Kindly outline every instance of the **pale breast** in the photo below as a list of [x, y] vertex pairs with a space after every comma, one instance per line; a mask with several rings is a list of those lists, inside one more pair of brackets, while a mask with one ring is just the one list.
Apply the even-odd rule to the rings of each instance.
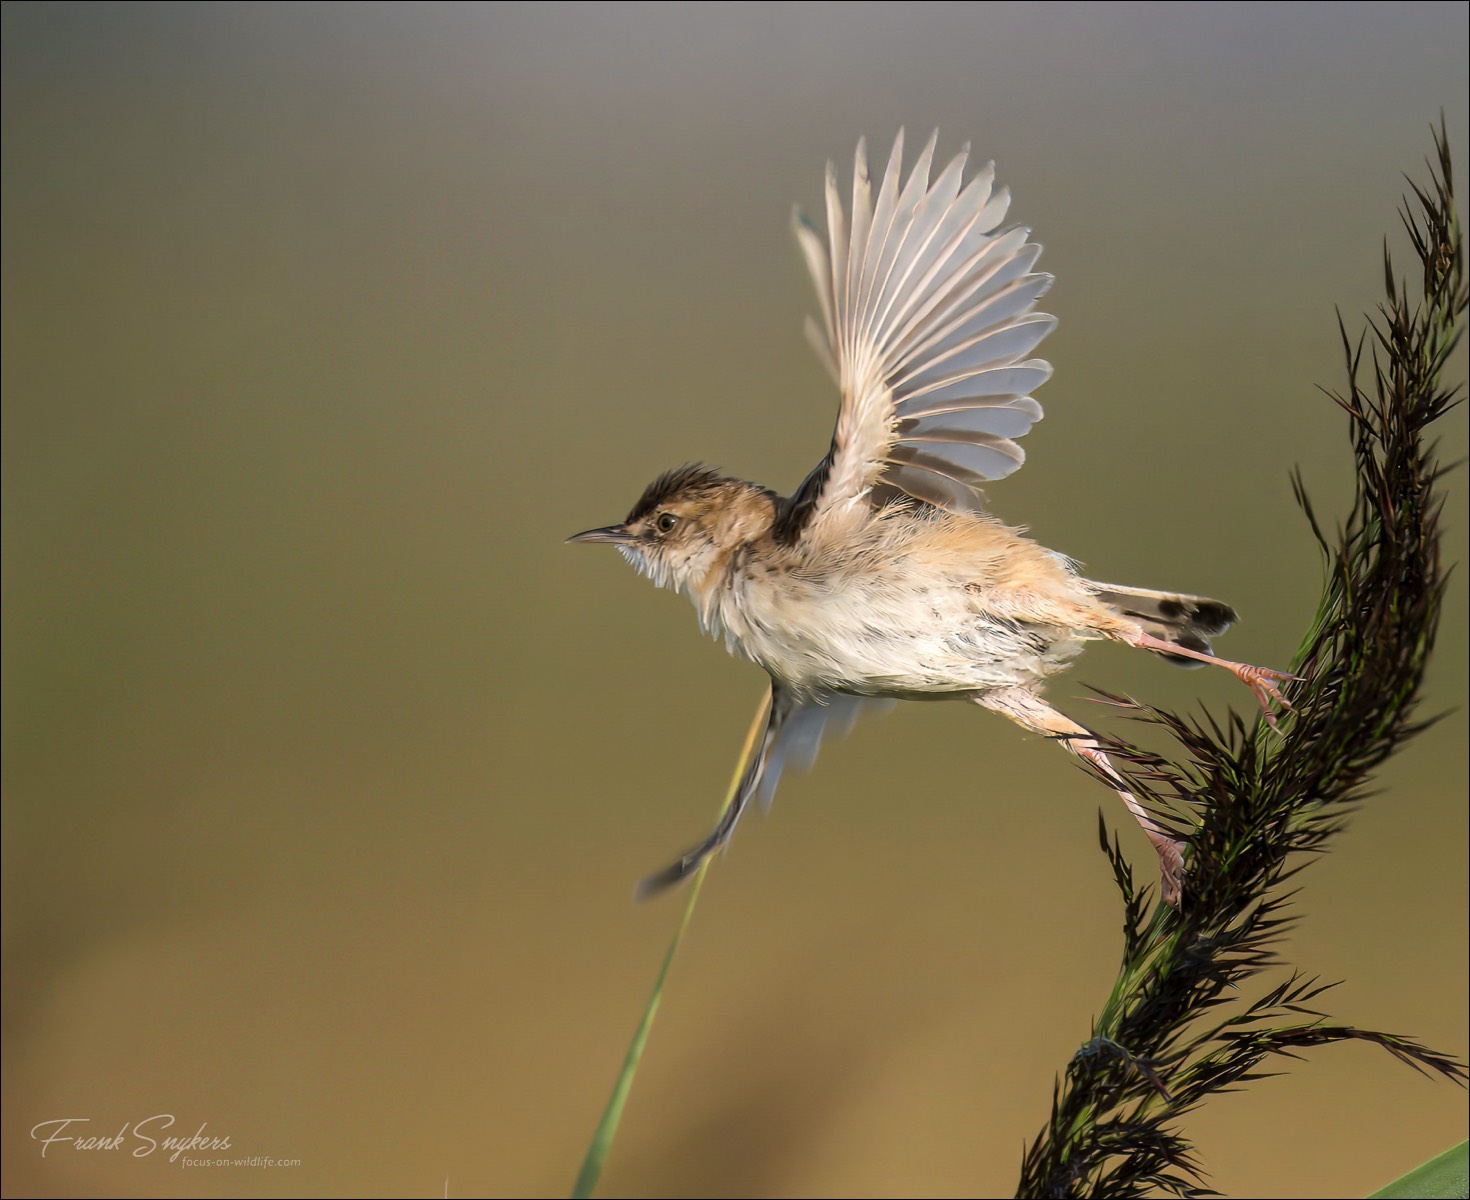
[[944, 570], [875, 569], [873, 562], [849, 562], [827, 571], [789, 570], [747, 565], [732, 573], [720, 601], [720, 620], [733, 647], [785, 682], [801, 687], [824, 687], [867, 694], [919, 694], [991, 689], [1033, 682], [1060, 668], [1081, 645], [1069, 630], [997, 613], [985, 601], [986, 589]]

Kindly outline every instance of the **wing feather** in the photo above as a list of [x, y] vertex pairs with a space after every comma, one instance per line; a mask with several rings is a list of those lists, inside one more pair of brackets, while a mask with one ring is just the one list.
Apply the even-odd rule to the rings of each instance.
[[[826, 248], [819, 235], [800, 210], [794, 212], [793, 226], [808, 269], [814, 279], [821, 280], [829, 274], [831, 268]], [[835, 344], [835, 329], [831, 290], [819, 285], [817, 291], [828, 342], [827, 355], [831, 357], [831, 346]]]
[[891, 450], [892, 461], [897, 465], [909, 464], [947, 475], [978, 489], [987, 481], [1002, 478], [1018, 469], [1024, 461], [1024, 452], [1011, 439], [976, 433], [963, 438], [915, 438], [896, 443]]
[[1025, 435], [1040, 415], [1040, 406], [1033, 398], [1025, 397], [996, 403], [981, 402], [935, 411], [929, 411], [916, 418], [906, 418], [899, 426], [899, 438], [905, 442], [924, 440], [949, 440], [975, 433], [1012, 439]]
[[1044, 314], [1031, 313], [1030, 309], [1047, 287], [1047, 278], [1028, 274], [1005, 287], [961, 322], [958, 328], [938, 342], [922, 363], [913, 364], [913, 354], [905, 354], [899, 369], [907, 372], [893, 380], [894, 391], [911, 395], [930, 379], [994, 366], [995, 344], [986, 342], [997, 335], [997, 327], [1008, 321], [1015, 322], [1003, 328], [1014, 329], [1043, 322], [1046, 327], [1037, 331], [1037, 342], [1055, 323]]
[[941, 385], [907, 399], [903, 406], [903, 415], [918, 415], [928, 411], [944, 409], [952, 404], [966, 404], [989, 399], [998, 402], [1016, 402], [1022, 399], [1034, 400], [1028, 395], [1050, 377], [1053, 368], [1043, 360], [1031, 359], [1014, 365], [986, 368], [954, 381], [954, 394], [949, 393], [948, 385]]
[[847, 260], [848, 256], [848, 241], [845, 231], [845, 217], [838, 191], [837, 175], [835, 166], [830, 160], [827, 164], [825, 186], [826, 210], [828, 234], [827, 245], [830, 258], [830, 285], [833, 298], [833, 309], [839, 333], [843, 322], [849, 295]]
[[808, 329], [839, 385], [841, 401], [831, 450], [790, 501], [777, 532], [791, 540], [862, 515], [900, 494], [955, 511], [981, 508], [980, 485], [1016, 470], [1025, 458], [1016, 442], [1043, 413], [1030, 393], [1048, 378], [1052, 368], [1032, 353], [1056, 322], [1033, 309], [1052, 277], [1032, 270], [1040, 251], [1023, 228], [999, 228], [1009, 207], [1009, 192], [995, 185], [993, 164], [984, 165], [967, 183], [968, 146], [931, 178], [937, 137], [932, 135], [905, 177], [900, 131], [875, 194], [869, 174], [866, 144], [860, 141], [854, 163], [850, 224], [840, 198], [835, 166], [828, 164], [825, 189], [826, 241], [804, 220], [797, 223], [798, 238], [818, 294], [822, 320]]
[[[899, 183], [901, 172], [904, 132], [900, 130], [895, 141], [880, 189], [863, 255], [863, 262], [876, 263], [881, 258], [894, 222], [894, 217], [898, 202]], [[860, 317], [866, 311], [877, 272], [870, 272], [858, 283], [853, 310]]]
[[901, 464], [892, 468], [886, 478], [873, 488], [874, 503], [879, 506], [907, 499], [916, 499], [936, 507], [958, 512], [977, 512], [982, 510], [978, 496], [971, 484], [931, 471], [906, 464]]

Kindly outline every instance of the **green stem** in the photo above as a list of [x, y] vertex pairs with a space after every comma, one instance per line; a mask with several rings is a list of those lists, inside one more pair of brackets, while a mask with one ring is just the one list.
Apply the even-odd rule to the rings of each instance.
[[[710, 859], [706, 859], [696, 871], [682, 916], [669, 945], [654, 984], [650, 998], [629, 1045], [624, 1061], [602, 1116], [592, 1138], [571, 1194], [574, 1200], [583, 1200], [593, 1195], [612, 1144], [661, 1000], [664, 984], [693, 913]], [[766, 719], [766, 704], [762, 703], [751, 726], [721, 809], [722, 813], [733, 802], [740, 782]]]

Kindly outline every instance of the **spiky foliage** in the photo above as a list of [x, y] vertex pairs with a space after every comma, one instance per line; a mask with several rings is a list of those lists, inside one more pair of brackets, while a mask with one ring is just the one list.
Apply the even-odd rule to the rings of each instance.
[[1322, 532], [1298, 477], [1295, 492], [1327, 559], [1327, 577], [1319, 610], [1292, 668], [1299, 677], [1278, 732], [1233, 716], [1226, 722], [1143, 709], [1109, 696], [1172, 735], [1180, 753], [1168, 758], [1115, 738], [1108, 747], [1141, 795], [1162, 813], [1188, 810], [1194, 817], [1185, 900], [1178, 911], [1149, 904], [1148, 889], [1140, 892], [1116, 842], [1101, 837], [1124, 902], [1124, 953], [1119, 975], [1086, 1043], [1069, 1064], [1055, 1092], [1050, 1120], [1025, 1155], [1018, 1195], [1136, 1197], [1158, 1190], [1181, 1196], [1210, 1195], [1179, 1120], [1207, 1097], [1267, 1075], [1270, 1058], [1349, 1039], [1377, 1044], [1408, 1064], [1464, 1082], [1465, 1066], [1408, 1038], [1333, 1023], [1309, 1005], [1326, 989], [1298, 973], [1249, 1003], [1239, 990], [1266, 967], [1279, 965], [1274, 947], [1294, 918], [1283, 884], [1340, 830], [1375, 768], [1420, 728], [1415, 710], [1445, 587], [1439, 559], [1439, 473], [1428, 431], [1460, 396], [1442, 382], [1466, 307], [1463, 243], [1455, 214], [1448, 140], [1442, 118], [1427, 189], [1416, 185], [1401, 214], [1422, 269], [1417, 300], [1399, 283], [1385, 249], [1386, 298], [1356, 343], [1342, 329], [1348, 376], [1345, 390], [1329, 393], [1348, 418], [1357, 473], [1355, 503], [1335, 538]]

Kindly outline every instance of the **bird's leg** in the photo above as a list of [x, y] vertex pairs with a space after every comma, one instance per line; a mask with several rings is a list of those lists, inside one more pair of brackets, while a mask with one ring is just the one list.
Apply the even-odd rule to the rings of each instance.
[[1225, 668], [1251, 688], [1261, 706], [1267, 723], [1274, 729], [1278, 727], [1273, 702], [1290, 711], [1291, 706], [1279, 690], [1278, 684], [1295, 681], [1298, 677], [1271, 669], [1222, 659], [1210, 653], [1190, 649], [1140, 631], [1116, 635], [1127, 644], [1149, 650], [1192, 659]]
[[1093, 735], [1059, 711], [1051, 707], [1032, 691], [1024, 688], [1012, 688], [976, 694], [972, 698], [977, 704], [1001, 713], [1023, 727], [1057, 740], [1066, 748], [1098, 769], [1109, 781], [1142, 828], [1159, 857], [1161, 876], [1161, 894], [1166, 903], [1176, 907], [1180, 897], [1184, 869], [1182, 853], [1185, 844], [1170, 834], [1132, 793]]

